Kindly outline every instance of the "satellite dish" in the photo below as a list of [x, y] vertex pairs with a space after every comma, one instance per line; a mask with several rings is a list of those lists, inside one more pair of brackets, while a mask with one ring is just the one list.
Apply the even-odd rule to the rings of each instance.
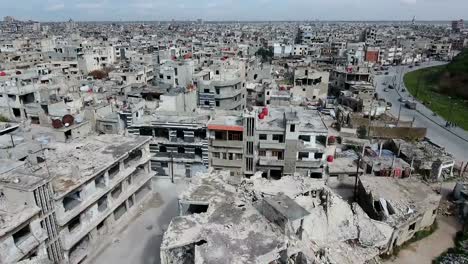
[[58, 119], [54, 119], [53, 121], [52, 119], [52, 126], [57, 129], [63, 127], [63, 125], [62, 121]]
[[68, 115], [63, 116], [62, 121], [63, 124], [68, 124], [68, 126], [69, 126], [73, 125], [74, 121], [74, 117], [72, 115], [66, 114]]

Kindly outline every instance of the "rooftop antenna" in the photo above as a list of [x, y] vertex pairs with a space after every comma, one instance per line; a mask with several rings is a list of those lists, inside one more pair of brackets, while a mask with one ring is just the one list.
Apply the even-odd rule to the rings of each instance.
[[415, 16], [413, 16], [412, 23], [412, 25], [415, 25]]

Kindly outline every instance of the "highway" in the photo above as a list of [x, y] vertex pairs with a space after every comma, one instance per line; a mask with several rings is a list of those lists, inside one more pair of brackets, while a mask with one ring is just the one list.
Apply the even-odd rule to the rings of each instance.
[[[384, 98], [387, 102], [391, 102], [392, 106], [390, 110], [391, 114], [397, 117], [401, 108], [400, 119], [406, 121], [412, 121], [414, 118], [414, 127], [427, 127], [427, 136], [431, 141], [440, 146], [445, 148], [449, 153], [453, 154], [456, 160], [460, 162], [468, 162], [468, 132], [458, 127], [448, 128], [445, 127], [446, 121], [441, 117], [437, 115], [435, 116], [432, 111], [416, 100], [408, 93], [403, 81], [403, 77], [405, 73], [422, 68], [445, 64], [441, 62], [427, 62], [419, 66], [411, 69], [407, 66], [397, 66], [389, 68], [389, 75], [375, 75], [374, 82], [376, 86], [376, 90], [380, 98]], [[417, 102], [416, 110], [412, 110], [405, 107], [399, 100], [401, 98], [404, 100], [408, 100]], [[388, 89], [388, 85], [394, 83], [395, 78], [395, 89]], [[401, 91], [402, 87], [405, 91]], [[387, 87], [386, 91], [383, 90]]]

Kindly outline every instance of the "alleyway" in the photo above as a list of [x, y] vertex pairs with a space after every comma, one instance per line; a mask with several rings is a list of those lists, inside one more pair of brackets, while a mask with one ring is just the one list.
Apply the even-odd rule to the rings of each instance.
[[153, 181], [153, 188], [157, 193], [144, 210], [144, 212], [139, 216], [122, 232], [113, 238], [114, 242], [105, 249], [95, 258], [89, 261], [96, 264], [102, 263], [123, 264], [156, 264], [160, 263], [160, 258], [159, 249], [164, 231], [173, 217], [177, 215], [177, 195], [183, 186], [172, 184], [169, 179], [158, 179]]

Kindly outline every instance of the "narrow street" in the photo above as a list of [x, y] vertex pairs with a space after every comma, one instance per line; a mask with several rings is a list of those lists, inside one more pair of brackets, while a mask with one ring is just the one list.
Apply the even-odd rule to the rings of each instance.
[[90, 259], [88, 263], [92, 263], [99, 264], [103, 263], [122, 264], [160, 264], [160, 247], [164, 231], [167, 227], [173, 217], [177, 216], [178, 212], [177, 199], [178, 192], [183, 189], [183, 183], [176, 184], [172, 184], [170, 179], [153, 179], [153, 189], [156, 194], [152, 200], [148, 203], [143, 212], [138, 216], [119, 234], [114, 235], [112, 243], [93, 259]]

